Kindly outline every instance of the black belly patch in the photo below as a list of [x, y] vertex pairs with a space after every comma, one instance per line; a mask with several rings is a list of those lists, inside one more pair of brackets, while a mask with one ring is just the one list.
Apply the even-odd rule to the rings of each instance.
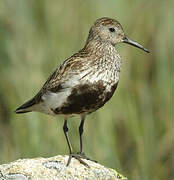
[[99, 83], [94, 84], [90, 83], [90, 84], [79, 85], [73, 88], [73, 89], [70, 96], [67, 99], [66, 104], [65, 102], [62, 106], [55, 109], [52, 111], [56, 114], [73, 114], [90, 113], [96, 110], [104, 105], [112, 96], [116, 88], [118, 83], [113, 86], [112, 87], [110, 92], [106, 92], [106, 86], [103, 85], [102, 81], [97, 82]]

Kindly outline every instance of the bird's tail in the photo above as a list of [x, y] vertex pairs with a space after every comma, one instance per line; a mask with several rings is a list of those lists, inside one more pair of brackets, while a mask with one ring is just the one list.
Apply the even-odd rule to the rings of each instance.
[[18, 114], [20, 113], [24, 113], [31, 112], [32, 111], [32, 107], [35, 103], [35, 98], [34, 98], [30, 100], [25, 103], [16, 109], [16, 111], [14, 111]]

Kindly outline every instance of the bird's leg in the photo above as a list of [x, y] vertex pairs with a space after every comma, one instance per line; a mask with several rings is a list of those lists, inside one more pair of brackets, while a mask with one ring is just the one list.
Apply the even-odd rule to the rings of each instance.
[[[79, 154], [81, 158], [89, 160], [91, 160], [91, 159], [87, 157], [83, 151], [83, 149], [82, 136], [83, 132], [84, 122], [86, 117], [87, 116], [83, 115], [81, 117], [81, 122], [79, 128], [80, 142], [80, 152], [77, 153]], [[98, 162], [94, 160], [93, 160], [91, 161]]]
[[70, 153], [71, 155], [72, 153], [72, 146], [69, 139], [68, 133], [67, 120], [66, 118], [64, 121], [63, 130], [66, 138], [66, 142], [67, 141]]
[[70, 163], [72, 158], [73, 157], [79, 161], [81, 163], [88, 167], [89, 167], [87, 163], [83, 161], [81, 156], [78, 154], [74, 154], [73, 151], [72, 146], [70, 142], [68, 134], [67, 119], [65, 119], [64, 122], [63, 129], [66, 139], [66, 140], [68, 144], [70, 155], [69, 153], [69, 158], [67, 163], [67, 167]]
[[82, 141], [83, 127], [84, 126], [85, 116], [82, 116], [81, 121], [79, 128], [80, 142], [80, 150], [79, 154], [83, 154], [82, 153], [83, 146]]

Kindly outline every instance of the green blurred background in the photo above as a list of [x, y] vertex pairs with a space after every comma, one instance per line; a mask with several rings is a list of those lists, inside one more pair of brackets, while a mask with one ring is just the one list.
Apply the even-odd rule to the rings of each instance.
[[[82, 48], [87, 37], [88, 33], [90, 27], [97, 18], [106, 16], [114, 18], [120, 21], [127, 35], [134, 40], [140, 43], [150, 50], [150, 54], [125, 44], [121, 44], [116, 47], [119, 51], [123, 59], [123, 63], [120, 83], [116, 92], [110, 101], [101, 109], [87, 117], [84, 135], [84, 148], [87, 155], [102, 164], [109, 167], [116, 169], [130, 179], [139, 180], [155, 180], [174, 179], [174, 74], [174, 62], [173, 58], [174, 48], [174, 12], [173, 14], [174, 0], [165, 1], [161, 0], [110, 0], [106, 1], [102, 0], [76, 0], [72, 1], [64, 0], [30, 0], [26, 1], [22, 0], [1, 0], [0, 3], [0, 164], [9, 162], [19, 158], [46, 157], [54, 156], [60, 154], [68, 154], [68, 149], [62, 129], [63, 121], [63, 116], [53, 117], [38, 113], [30, 113], [21, 115], [17, 115], [13, 112], [17, 107], [36, 94], [52, 71], [65, 59], [81, 48]], [[78, 126], [80, 122], [79, 116], [69, 119], [70, 135], [74, 148], [78, 151], [79, 145]]]

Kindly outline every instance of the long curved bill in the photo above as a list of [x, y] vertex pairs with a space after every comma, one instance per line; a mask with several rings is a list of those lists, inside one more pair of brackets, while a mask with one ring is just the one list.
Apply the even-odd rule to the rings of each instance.
[[148, 53], [150, 53], [150, 51], [145, 48], [141, 45], [134, 41], [125, 36], [123, 39], [123, 42], [131, 45], [143, 50]]

